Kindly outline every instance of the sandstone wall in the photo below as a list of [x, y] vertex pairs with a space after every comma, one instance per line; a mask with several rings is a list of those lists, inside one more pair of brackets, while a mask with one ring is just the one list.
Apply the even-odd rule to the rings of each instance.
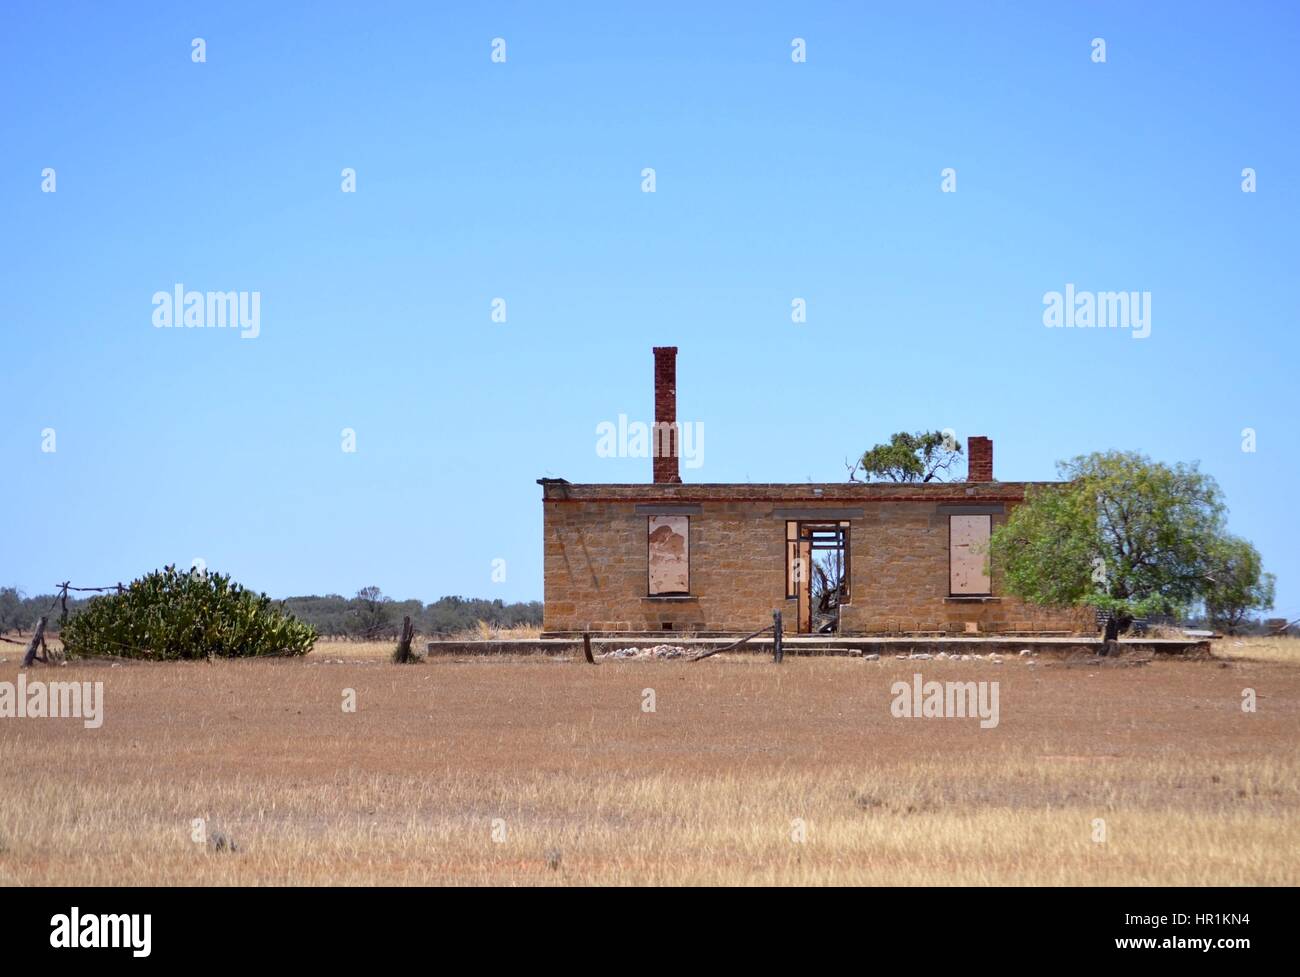
[[[1001, 594], [995, 575], [992, 599], [953, 598], [949, 595], [948, 514], [953, 506], [1011, 507], [1023, 498], [1024, 483], [947, 483], [939, 485], [575, 485], [550, 483], [544, 493], [545, 630], [550, 631], [671, 631], [753, 631], [770, 623], [772, 609], [781, 608], [787, 633], [796, 630], [796, 601], [785, 598], [785, 521], [790, 512], [821, 512], [833, 519], [850, 511], [851, 601], [841, 611], [841, 627], [845, 633], [964, 632], [972, 621], [981, 632], [1091, 630], [1091, 615], [1074, 608], [1037, 608]], [[690, 597], [647, 598], [647, 506], [698, 506], [690, 515]], [[994, 514], [994, 526], [1006, 517]]]

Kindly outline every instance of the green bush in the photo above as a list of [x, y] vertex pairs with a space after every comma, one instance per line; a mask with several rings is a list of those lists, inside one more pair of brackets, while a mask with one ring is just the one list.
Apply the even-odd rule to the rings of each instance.
[[61, 637], [68, 654], [79, 656], [108, 656], [161, 660], [300, 655], [308, 653], [317, 637], [315, 629], [272, 605], [270, 598], [247, 590], [224, 575], [177, 572], [171, 565], [131, 583], [122, 593], [94, 598], [63, 627]]

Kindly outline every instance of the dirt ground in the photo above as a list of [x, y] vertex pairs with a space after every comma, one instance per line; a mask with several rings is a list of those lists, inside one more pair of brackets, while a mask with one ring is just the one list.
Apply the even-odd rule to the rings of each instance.
[[[295, 884], [1300, 884], [1300, 641], [1216, 643], [1216, 660], [1135, 665], [1008, 658], [1005, 662], [829, 658], [788, 659], [781, 667], [757, 657], [726, 655], [695, 663], [473, 659], [395, 666], [383, 659], [389, 648], [322, 645], [303, 660], [202, 664], [84, 664], [30, 669], [27, 680], [104, 682], [104, 725], [89, 730], [77, 719], [0, 718], [0, 884]], [[967, 718], [895, 718], [891, 685], [923, 680], [999, 682], [999, 722], [993, 729]], [[0, 651], [0, 682], [16, 682], [18, 654]], [[1254, 689], [1256, 712], [1242, 711], [1246, 689]], [[217, 834], [233, 840], [238, 850], [216, 849]], [[355, 690], [355, 713], [343, 710], [348, 690]]]

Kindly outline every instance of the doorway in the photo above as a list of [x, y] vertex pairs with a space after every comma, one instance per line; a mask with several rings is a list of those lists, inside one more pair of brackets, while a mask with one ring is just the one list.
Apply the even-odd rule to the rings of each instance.
[[848, 521], [789, 521], [787, 525], [787, 598], [796, 599], [797, 615], [797, 634], [837, 634], [841, 627], [841, 607], [850, 603], [849, 525]]

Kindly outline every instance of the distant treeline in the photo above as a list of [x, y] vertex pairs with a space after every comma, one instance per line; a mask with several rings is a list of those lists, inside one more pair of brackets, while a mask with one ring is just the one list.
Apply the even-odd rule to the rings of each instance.
[[[476, 627], [480, 621], [495, 628], [542, 625], [542, 605], [541, 601], [506, 603], [500, 600], [446, 596], [427, 604], [419, 600], [396, 601], [384, 596], [376, 587], [367, 587], [350, 598], [337, 595], [292, 597], [277, 602], [301, 621], [311, 625], [323, 636], [388, 637], [396, 634], [404, 616], [410, 616], [416, 631], [427, 635], [446, 634]], [[49, 616], [49, 629], [58, 630], [62, 608], [56, 594], [25, 596], [14, 587], [0, 588], [0, 632], [29, 632], [43, 614]], [[77, 598], [70, 595], [67, 601], [69, 617], [75, 615], [92, 598]]]
[[[0, 587], [0, 634], [11, 632], [27, 632], [33, 629], [41, 616], [48, 616], [47, 628], [57, 629], [62, 613], [58, 595], [50, 594], [26, 596], [14, 587]], [[69, 617], [86, 604], [88, 599], [68, 595], [67, 608]]]
[[476, 627], [480, 621], [494, 627], [541, 626], [543, 604], [539, 601], [508, 603], [499, 600], [446, 596], [427, 604], [417, 599], [398, 601], [385, 597], [375, 588], [365, 588], [349, 599], [339, 595], [290, 597], [283, 602], [285, 609], [301, 620], [315, 627], [322, 636], [387, 637], [396, 634], [404, 616], [410, 616], [417, 632], [428, 635], [447, 634]]

